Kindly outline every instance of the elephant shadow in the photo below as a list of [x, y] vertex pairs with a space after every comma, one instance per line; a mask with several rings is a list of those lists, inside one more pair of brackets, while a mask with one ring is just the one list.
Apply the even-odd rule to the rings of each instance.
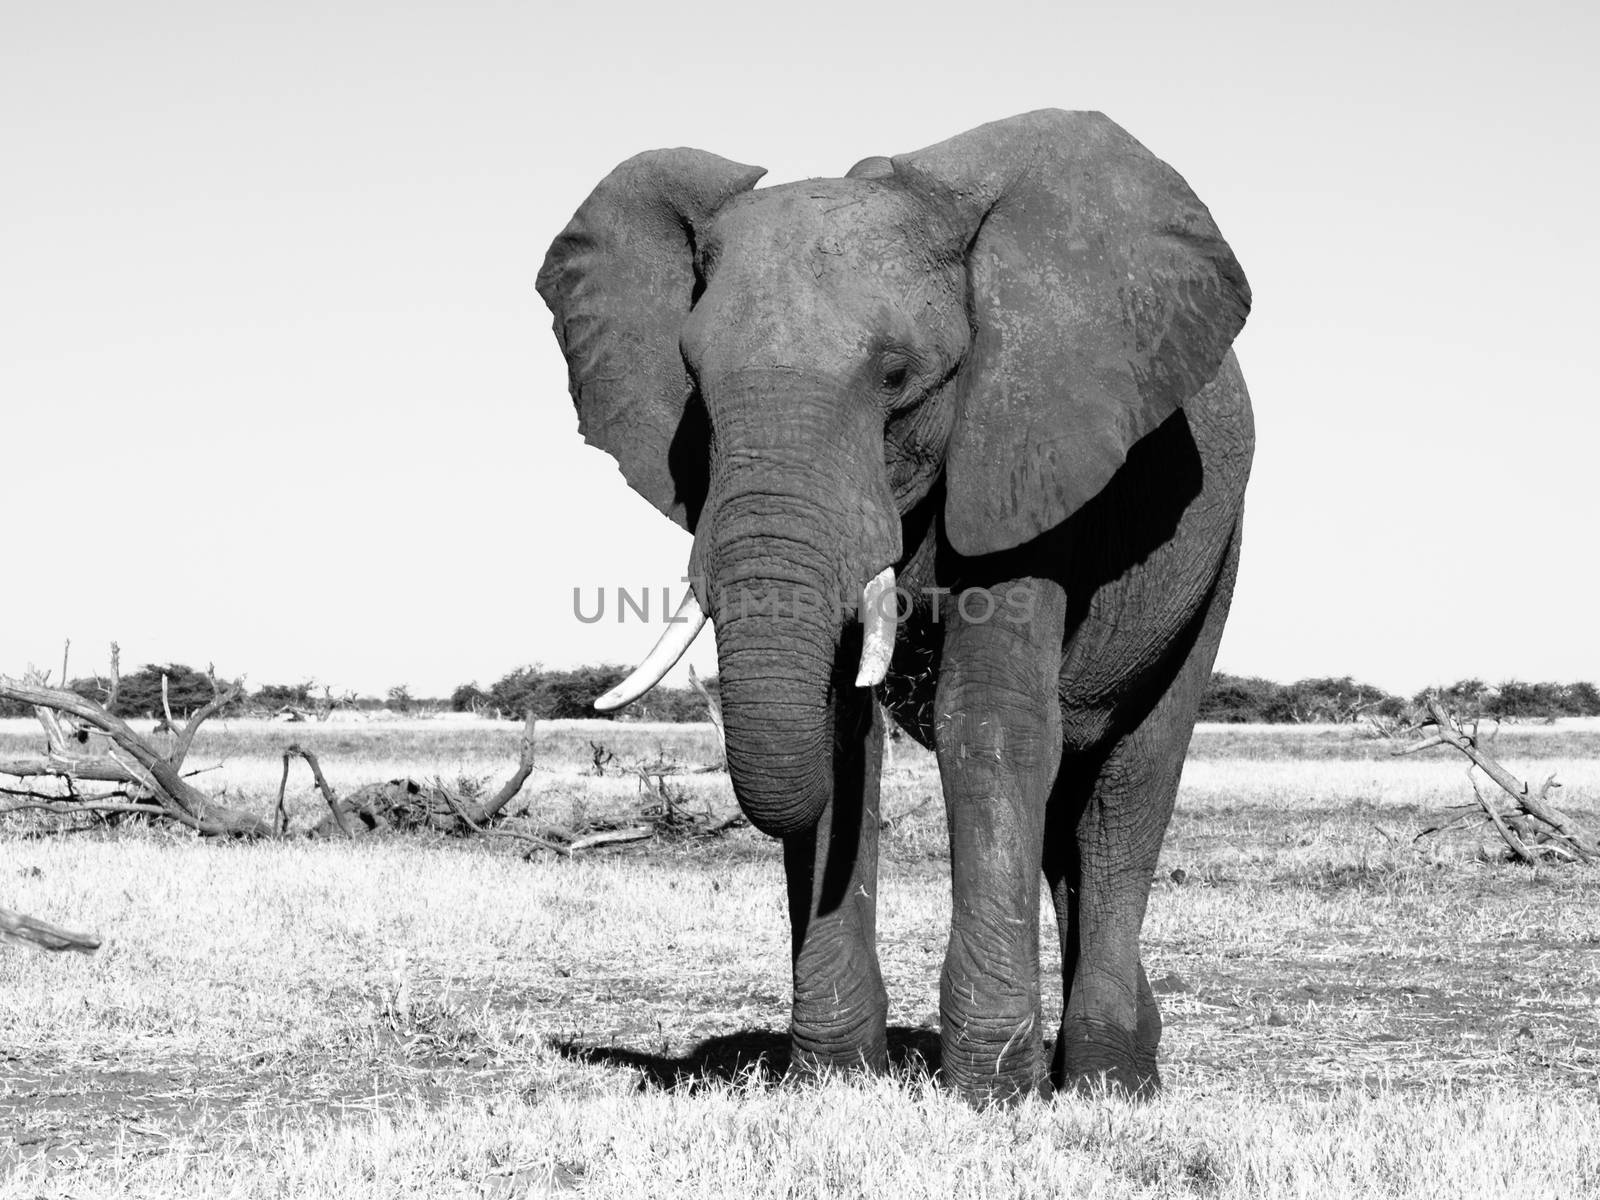
[[[621, 1046], [588, 1045], [575, 1041], [552, 1043], [552, 1048], [565, 1060], [587, 1064], [631, 1068], [640, 1074], [640, 1090], [696, 1091], [710, 1084], [751, 1083], [765, 1087], [777, 1086], [790, 1066], [790, 1037], [787, 1030], [749, 1028], [705, 1039], [682, 1056], [659, 1055]], [[941, 1061], [938, 1030], [921, 1027], [891, 1026], [887, 1031], [890, 1073], [911, 1081], [937, 1078]]]

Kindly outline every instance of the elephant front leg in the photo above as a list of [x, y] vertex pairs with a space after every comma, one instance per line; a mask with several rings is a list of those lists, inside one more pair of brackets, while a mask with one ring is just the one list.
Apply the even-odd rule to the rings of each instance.
[[803, 1072], [854, 1067], [882, 1070], [887, 1062], [886, 1023], [887, 1003], [875, 946], [880, 769], [883, 734], [882, 715], [868, 691], [841, 693], [836, 709], [834, 791], [814, 831], [784, 838], [784, 858], [792, 932], [793, 980], [791, 1070]]
[[[1003, 607], [992, 610], [977, 602], [959, 604], [948, 620], [937, 702], [937, 750], [946, 799], [952, 862], [952, 925], [941, 985], [942, 1069], [946, 1080], [975, 1103], [1004, 1102], [1044, 1090], [1039, 1013], [1039, 875], [1046, 805], [1062, 749], [1058, 681], [1065, 602], [1059, 586], [1039, 579], [1018, 579], [989, 590]], [[1004, 598], [1031, 594], [1027, 618]]]

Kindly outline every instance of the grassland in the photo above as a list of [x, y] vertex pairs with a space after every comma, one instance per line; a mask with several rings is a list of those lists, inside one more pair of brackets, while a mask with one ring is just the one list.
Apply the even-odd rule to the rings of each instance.
[[[1463, 825], [1414, 841], [1471, 796], [1459, 758], [1400, 759], [1345, 729], [1202, 728], [1196, 738], [1145, 925], [1146, 961], [1166, 1012], [1165, 1095], [1147, 1106], [1068, 1096], [1003, 1112], [971, 1112], [935, 1085], [937, 982], [949, 906], [942, 809], [930, 758], [901, 744], [886, 782], [881, 944], [897, 1064], [889, 1078], [780, 1082], [787, 1008], [787, 938], [777, 848], [746, 828], [709, 840], [655, 841], [558, 860], [509, 841], [403, 837], [225, 846], [164, 829], [40, 833], [37, 817], [0, 823], [0, 903], [109, 938], [92, 960], [0, 949], [0, 1196], [523, 1196], [569, 1191], [609, 1196], [1001, 1196], [1600, 1195], [1600, 875], [1581, 869], [1510, 866], [1480, 830]], [[190, 757], [234, 803], [271, 808], [287, 740], [315, 747], [336, 789], [390, 777], [501, 778], [515, 760], [516, 726], [422, 721], [294, 727], [217, 722]], [[630, 816], [641, 800], [629, 773], [593, 774], [591, 742], [605, 743], [622, 763], [712, 758], [705, 729], [571, 724], [541, 729], [539, 765], [522, 798], [528, 823], [574, 826]], [[1600, 729], [1510, 727], [1496, 737], [1496, 754], [1525, 776], [1561, 775], [1565, 808], [1600, 824]], [[680, 775], [685, 804], [732, 812], [725, 775]], [[290, 779], [290, 814], [301, 829], [321, 815], [303, 770]], [[35, 729], [0, 725], [0, 757], [35, 747]]]

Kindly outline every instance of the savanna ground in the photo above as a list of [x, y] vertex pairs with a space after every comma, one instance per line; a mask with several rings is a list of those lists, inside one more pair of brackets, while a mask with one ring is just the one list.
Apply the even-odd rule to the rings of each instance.
[[[937, 983], [950, 906], [942, 808], [931, 758], [901, 741], [886, 780], [880, 942], [897, 1064], [887, 1078], [781, 1083], [788, 991], [788, 941], [777, 846], [741, 827], [713, 839], [645, 842], [562, 859], [511, 840], [405, 836], [250, 844], [205, 843], [182, 831], [131, 827], [40, 835], [39, 817], [0, 818], [0, 903], [109, 940], [93, 959], [0, 948], [0, 1196], [520, 1196], [572, 1191], [611, 1196], [1006, 1196], [1575, 1195], [1600, 1191], [1600, 872], [1510, 865], [1476, 825], [1412, 841], [1471, 798], [1462, 760], [1447, 750], [1400, 760], [1347, 728], [1201, 727], [1151, 897], [1144, 957], [1166, 1013], [1163, 1097], [1146, 1105], [1072, 1096], [1004, 1111], [972, 1112], [935, 1084]], [[208, 726], [189, 759], [235, 802], [271, 809], [284, 745], [295, 738], [317, 750], [336, 789], [399, 775], [503, 779], [516, 759], [516, 725], [436, 721], [278, 727], [243, 721]], [[591, 724], [541, 727], [539, 765], [518, 803], [520, 827], [595, 825], [639, 810], [640, 781], [616, 767], [666, 756], [691, 765], [715, 757], [707, 728]], [[1490, 749], [1525, 777], [1559, 771], [1565, 809], [1600, 823], [1600, 728], [1506, 727]], [[670, 779], [688, 806], [734, 810], [725, 774]], [[296, 828], [309, 827], [324, 811], [298, 765], [288, 792]], [[0, 756], [36, 748], [35, 726], [0, 726]], [[591, 739], [618, 756], [605, 777], [593, 775]], [[1046, 969], [1047, 1010], [1059, 1004], [1059, 981]]]

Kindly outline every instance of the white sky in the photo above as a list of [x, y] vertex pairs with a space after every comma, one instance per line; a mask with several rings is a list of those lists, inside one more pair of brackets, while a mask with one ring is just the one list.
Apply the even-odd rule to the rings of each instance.
[[[572, 587], [677, 585], [689, 542], [627, 489], [608, 458], [582, 445], [534, 275], [550, 240], [608, 169], [640, 149], [688, 144], [769, 168], [768, 182], [841, 173], [861, 156], [920, 148], [983, 122], [1041, 106], [1102, 109], [1186, 175], [1248, 271], [1256, 305], [1239, 347], [1259, 421], [1243, 574], [1218, 668], [1279, 678], [1350, 673], [1398, 690], [1463, 676], [1600, 679], [1595, 623], [1600, 247], [1595, 8], [1563, 2], [1297, 5], [1261, 3], [760, 4], [120, 3], [6, 4], [0, 27], [0, 470], [8, 549], [0, 592], [0, 672], [53, 663], [70, 635], [76, 675], [100, 668], [112, 638], [129, 666], [175, 658], [266, 683], [313, 677], [372, 693], [403, 682], [421, 696], [520, 666], [635, 659], [656, 635], [638, 623], [582, 625], [572, 617]], [[694, 659], [714, 670], [709, 638]]]

